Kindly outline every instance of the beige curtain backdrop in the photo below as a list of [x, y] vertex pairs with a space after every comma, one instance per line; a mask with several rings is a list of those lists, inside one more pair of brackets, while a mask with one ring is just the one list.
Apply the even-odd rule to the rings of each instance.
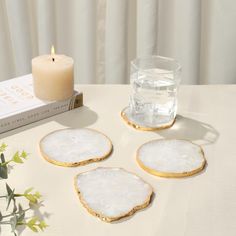
[[183, 68], [182, 73], [182, 83], [187, 84], [232, 83], [236, 83], [236, 29], [234, 25], [236, 21], [236, 0], [231, 0], [0, 0], [0, 80], [4, 80], [31, 72], [31, 59], [38, 55], [49, 53], [51, 45], [54, 44], [58, 53], [62, 53], [73, 57], [75, 61], [75, 75], [77, 83], [129, 83], [129, 63], [131, 59], [145, 55], [157, 54], [175, 58], [180, 62]]

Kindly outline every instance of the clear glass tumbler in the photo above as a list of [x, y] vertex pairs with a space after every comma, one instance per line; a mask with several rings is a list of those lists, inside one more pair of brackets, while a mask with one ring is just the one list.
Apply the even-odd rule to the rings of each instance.
[[131, 122], [129, 123], [134, 124], [139, 128], [150, 129], [165, 128], [170, 127], [174, 122], [177, 110], [177, 92], [180, 81], [180, 77], [181, 67], [174, 59], [157, 56], [151, 56], [140, 58], [131, 61], [130, 77], [130, 81], [132, 88], [132, 93], [130, 99], [129, 106], [125, 112], [126, 118]]

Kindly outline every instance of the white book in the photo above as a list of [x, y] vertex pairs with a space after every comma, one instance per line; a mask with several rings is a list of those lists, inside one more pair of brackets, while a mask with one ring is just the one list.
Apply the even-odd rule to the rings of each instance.
[[83, 94], [75, 90], [73, 96], [69, 99], [62, 101], [44, 101], [39, 99], [34, 95], [33, 88], [33, 79], [31, 74], [23, 76], [1, 82], [0, 83], [0, 133], [2, 133], [39, 120], [79, 107], [83, 105]]

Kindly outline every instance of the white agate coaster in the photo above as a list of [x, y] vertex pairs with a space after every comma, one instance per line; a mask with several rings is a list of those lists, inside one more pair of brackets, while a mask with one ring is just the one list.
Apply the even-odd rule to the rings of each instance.
[[163, 177], [184, 177], [193, 175], [201, 171], [205, 167], [206, 162], [203, 151], [201, 147], [188, 141], [184, 140], [174, 140], [163, 139], [159, 140], [154, 140], [144, 144], [138, 149], [137, 154], [137, 161], [140, 166], [146, 171], [151, 174]]
[[149, 117], [144, 114], [138, 114], [134, 115], [130, 109], [130, 107], [128, 106], [121, 111], [121, 116], [126, 123], [136, 129], [144, 131], [152, 131], [164, 129], [171, 127], [174, 124], [175, 120], [175, 119], [170, 121], [158, 118], [154, 120], [153, 122], [152, 117]]
[[71, 166], [76, 166], [88, 164], [88, 163], [102, 160], [109, 156], [112, 150], [112, 144], [109, 138], [103, 134], [95, 130], [84, 128], [82, 129], [66, 129], [58, 130], [48, 134], [41, 140], [39, 145], [42, 156], [49, 162], [57, 165], [70, 167]]
[[110, 168], [100, 167], [93, 170], [79, 174], [75, 177], [74, 182], [76, 190], [79, 196], [80, 200], [82, 204], [88, 211], [88, 212], [104, 221], [109, 222], [115, 221], [133, 214], [138, 210], [142, 209], [148, 206], [150, 202], [153, 191], [151, 186], [145, 182], [139, 177], [123, 169], [119, 168]]

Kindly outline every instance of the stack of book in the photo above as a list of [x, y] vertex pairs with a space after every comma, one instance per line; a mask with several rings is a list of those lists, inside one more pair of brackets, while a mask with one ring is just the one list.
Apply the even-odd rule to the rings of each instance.
[[74, 91], [74, 95], [69, 99], [62, 101], [55, 101], [51, 102], [47, 101], [43, 101], [35, 97], [33, 90], [33, 82], [32, 75], [31, 74], [0, 82], [0, 133], [2, 133], [36, 121], [73, 109], [79, 107], [83, 105], [83, 94], [77, 91]]

